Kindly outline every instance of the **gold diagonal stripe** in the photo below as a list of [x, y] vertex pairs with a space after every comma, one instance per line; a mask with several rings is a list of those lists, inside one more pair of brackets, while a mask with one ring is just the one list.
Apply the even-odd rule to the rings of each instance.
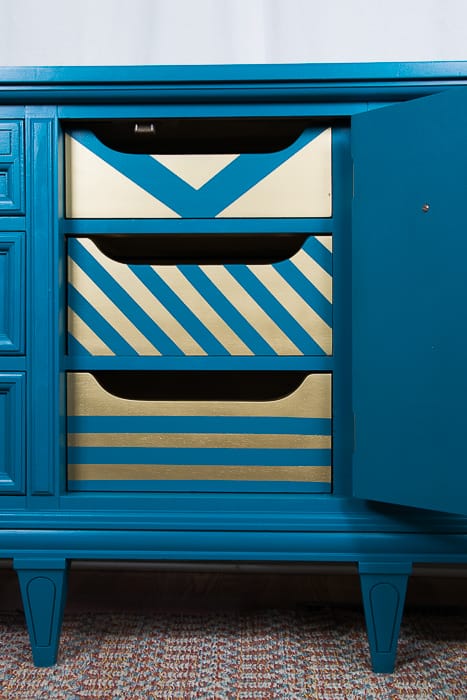
[[101, 387], [92, 374], [83, 372], [67, 374], [68, 384], [68, 416], [216, 416], [233, 417], [237, 416], [331, 418], [331, 375], [327, 373], [309, 375], [295, 391], [284, 398], [268, 401], [148, 401], [127, 399], [114, 396]]
[[206, 355], [205, 351], [193, 338], [180, 323], [145, 285], [128, 265], [114, 261], [102, 253], [92, 240], [86, 239], [78, 239], [80, 243], [113, 278], [179, 348], [186, 355]]
[[129, 345], [131, 345], [138, 354], [153, 355], [161, 355], [159, 351], [139, 330], [115, 304], [98, 286], [78, 264], [69, 257], [68, 260], [68, 280], [106, 320], [119, 334], [123, 336]]
[[207, 433], [187, 434], [133, 433], [68, 433], [68, 447], [106, 447], [181, 448], [228, 448], [295, 449], [331, 449], [331, 435], [287, 435], [265, 434], [215, 434]]
[[310, 482], [331, 483], [331, 466], [308, 466], [288, 467], [282, 466], [266, 467], [219, 466], [203, 465], [199, 466], [185, 465], [144, 465], [122, 464], [107, 465], [97, 464], [69, 464], [68, 469], [68, 479], [75, 481], [115, 480], [192, 480], [247, 481]]
[[92, 355], [101, 355], [112, 356], [115, 354], [91, 328], [70, 308], [68, 308], [68, 332]]
[[332, 283], [332, 276], [326, 271], [305, 251], [301, 248], [290, 260], [300, 271], [329, 302], [332, 303], [333, 294]]
[[331, 235], [317, 235], [313, 237], [325, 247], [328, 251], [332, 253], [333, 251], [333, 240]]
[[[237, 281], [224, 266], [206, 265], [200, 267], [218, 289], [271, 347], [278, 355], [303, 355], [302, 351], [298, 348], [256, 301]], [[269, 268], [272, 266], [263, 266]]]
[[214, 309], [210, 306], [206, 300], [176, 266], [166, 265], [168, 266], [153, 266], [153, 269], [190, 310], [195, 314], [198, 319], [224, 347], [232, 355], [254, 355], [251, 350]]
[[249, 268], [263, 284], [276, 298], [322, 349], [325, 354], [332, 354], [332, 330], [315, 311], [279, 273], [273, 266], [249, 265]]

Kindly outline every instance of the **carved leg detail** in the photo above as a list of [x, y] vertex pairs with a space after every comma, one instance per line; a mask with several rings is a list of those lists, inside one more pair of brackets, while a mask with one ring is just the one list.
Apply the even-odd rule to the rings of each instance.
[[33, 658], [35, 666], [50, 666], [56, 663], [62, 621], [66, 597], [68, 570], [68, 562], [64, 559], [14, 559], [14, 566], [18, 576], [26, 620], [31, 644]]
[[412, 566], [408, 563], [396, 563], [392, 564], [370, 563], [359, 563], [360, 580], [373, 670], [380, 673], [391, 673], [394, 669], [400, 626], [404, 607], [407, 584]]

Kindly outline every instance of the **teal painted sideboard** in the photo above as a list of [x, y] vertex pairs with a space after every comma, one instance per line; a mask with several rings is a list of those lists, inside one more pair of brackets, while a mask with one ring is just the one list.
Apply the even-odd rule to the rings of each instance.
[[467, 63], [177, 67], [3, 68], [0, 76], [0, 556], [11, 559], [18, 573], [35, 664], [46, 667], [56, 662], [70, 560], [358, 562], [373, 670], [386, 673], [393, 669], [407, 581], [414, 563], [467, 563], [466, 325]]

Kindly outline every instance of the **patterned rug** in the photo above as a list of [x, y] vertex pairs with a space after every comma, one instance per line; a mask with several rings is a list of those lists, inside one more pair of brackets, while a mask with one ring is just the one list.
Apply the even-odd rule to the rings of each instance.
[[2, 647], [0, 662], [0, 698], [7, 700], [133, 700], [172, 699], [195, 700], [287, 700], [364, 698], [368, 700], [400, 700], [408, 698], [420, 700], [467, 698], [467, 610], [409, 611], [405, 615], [400, 638], [397, 668], [393, 675], [371, 674], [362, 612], [358, 609], [317, 607], [283, 610], [181, 612], [65, 614], [59, 664], [51, 669], [37, 669], [32, 666], [22, 613], [0, 613], [0, 640]]

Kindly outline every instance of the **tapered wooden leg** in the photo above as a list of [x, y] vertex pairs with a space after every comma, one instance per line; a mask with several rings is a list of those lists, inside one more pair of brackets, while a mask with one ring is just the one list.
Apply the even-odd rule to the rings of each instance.
[[411, 569], [411, 564], [406, 562], [386, 564], [382, 563], [360, 562], [359, 569], [362, 593], [373, 671], [381, 673], [390, 673], [394, 670], [399, 632], [404, 607], [407, 584]]
[[50, 666], [56, 663], [62, 621], [66, 597], [68, 570], [68, 562], [64, 559], [28, 559], [14, 558], [14, 567], [17, 572], [31, 645], [34, 664], [38, 666]]

